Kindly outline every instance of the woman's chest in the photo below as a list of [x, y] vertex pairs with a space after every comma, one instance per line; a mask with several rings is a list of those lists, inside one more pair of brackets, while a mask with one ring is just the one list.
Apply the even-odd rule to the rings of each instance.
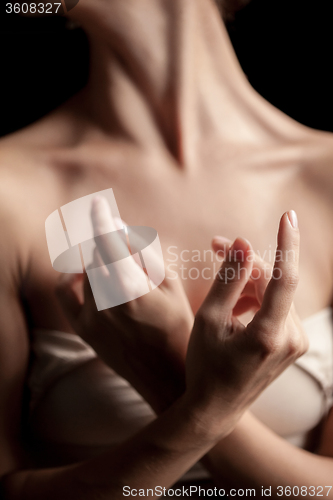
[[128, 225], [153, 227], [158, 231], [163, 251], [165, 264], [174, 277], [180, 276], [194, 310], [200, 306], [221, 263], [221, 259], [211, 250], [211, 240], [217, 234], [233, 240], [238, 236], [246, 237], [251, 243], [254, 251], [267, 261], [274, 263], [279, 219], [286, 210], [295, 209], [298, 215], [302, 241], [300, 265], [301, 280], [296, 300], [301, 316], [306, 317], [330, 303], [332, 289], [330, 239], [331, 209], [294, 168], [265, 168], [252, 169], [246, 164], [239, 168], [232, 162], [228, 168], [208, 163], [206, 168], [189, 171], [172, 168], [161, 168], [157, 165], [142, 169], [140, 163], [134, 167], [130, 166], [115, 175], [110, 174], [100, 184], [96, 184], [94, 191], [110, 186], [113, 190], [121, 216]]
[[[112, 187], [121, 217], [130, 226], [151, 226], [158, 231], [166, 266], [173, 277], [180, 276], [194, 311], [200, 306], [220, 265], [220, 260], [211, 250], [211, 240], [216, 235], [222, 235], [232, 240], [238, 236], [243, 236], [250, 241], [255, 252], [268, 261], [273, 262], [276, 246], [276, 239], [279, 219], [283, 212], [292, 208], [298, 212], [302, 237], [301, 270], [301, 282], [296, 300], [301, 316], [305, 317], [327, 305], [330, 299], [332, 283], [328, 270], [330, 263], [329, 245], [326, 240], [324, 207], [319, 199], [307, 188], [293, 171], [257, 170], [231, 168], [225, 169], [213, 167], [196, 171], [186, 171], [175, 168], [153, 165], [143, 168], [139, 161], [135, 166], [132, 161], [127, 167], [91, 169], [70, 183], [66, 182], [59, 196], [58, 207], [86, 195]], [[44, 259], [40, 259], [41, 250], [32, 253], [36, 258], [35, 273], [31, 273], [31, 289], [45, 297], [44, 287], [57, 278], [56, 273], [52, 272], [51, 265], [45, 244], [44, 225], [45, 220], [40, 220], [40, 236], [43, 240], [42, 245]], [[323, 243], [318, 247], [318, 240]]]

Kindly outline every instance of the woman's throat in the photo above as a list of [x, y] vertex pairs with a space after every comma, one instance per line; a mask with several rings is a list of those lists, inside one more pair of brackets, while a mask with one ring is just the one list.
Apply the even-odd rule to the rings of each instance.
[[[98, 122], [111, 133], [121, 135], [146, 148], [165, 148], [181, 166], [196, 164], [198, 151], [212, 138], [216, 138], [221, 145], [238, 142], [255, 145], [269, 138], [272, 127], [265, 126], [263, 116], [263, 101], [249, 85], [238, 63], [216, 5], [209, 0], [192, 1], [184, 0], [146, 0], [142, 3], [115, 0], [109, 3], [94, 4], [82, 1], [77, 12], [82, 15], [82, 24], [90, 36], [92, 48], [91, 54], [92, 72], [90, 83], [91, 106], [90, 111]], [[84, 15], [84, 7], [91, 10], [91, 16]]]

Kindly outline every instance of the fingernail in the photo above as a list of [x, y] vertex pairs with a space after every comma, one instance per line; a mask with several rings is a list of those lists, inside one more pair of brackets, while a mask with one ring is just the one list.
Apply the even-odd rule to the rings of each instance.
[[298, 228], [298, 221], [296, 212], [294, 210], [290, 210], [288, 213], [288, 217], [291, 225], [293, 228]]

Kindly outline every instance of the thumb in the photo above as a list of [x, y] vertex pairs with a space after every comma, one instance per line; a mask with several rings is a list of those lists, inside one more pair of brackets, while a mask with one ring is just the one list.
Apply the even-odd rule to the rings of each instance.
[[216, 309], [219, 318], [228, 318], [231, 314], [239, 299], [244, 288], [249, 280], [253, 266], [253, 253], [251, 245], [248, 241], [242, 238], [237, 238], [229, 250], [221, 267], [215, 278], [215, 280], [207, 297], [204, 302], [202, 307], [212, 309]]
[[[260, 304], [262, 303], [264, 295], [272, 274], [272, 266], [253, 251], [253, 267], [250, 279], [245, 290], [251, 296], [255, 296]], [[212, 247], [215, 253], [219, 256], [225, 256], [232, 242], [228, 239], [224, 237], [220, 236], [215, 236], [212, 242]]]

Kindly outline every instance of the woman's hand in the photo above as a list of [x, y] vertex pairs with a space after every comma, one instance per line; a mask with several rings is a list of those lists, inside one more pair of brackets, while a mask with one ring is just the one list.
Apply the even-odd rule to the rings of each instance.
[[[184, 366], [188, 343], [194, 319], [187, 297], [179, 280], [169, 279], [166, 273], [166, 278], [159, 287], [147, 294], [123, 304], [109, 309], [98, 311], [95, 302], [87, 276], [77, 275], [64, 275], [59, 283], [58, 296], [75, 331], [89, 344], [106, 363], [135, 387], [156, 411], [160, 411], [169, 405], [185, 391]], [[111, 281], [103, 262], [113, 262], [116, 253], [122, 253], [122, 246], [128, 244], [120, 239], [111, 245], [107, 233], [122, 228], [122, 222], [113, 219], [107, 201], [103, 198], [95, 198], [92, 208], [92, 220], [95, 234], [102, 235], [95, 238], [96, 244], [93, 267], [98, 267], [98, 283]], [[112, 285], [130, 294], [143, 277], [148, 278], [134, 257], [117, 267], [118, 274], [113, 279]], [[151, 249], [149, 259], [159, 259]]]
[[[195, 404], [205, 404], [217, 411], [218, 419], [227, 411], [235, 421], [268, 384], [307, 349], [307, 340], [292, 306], [292, 301], [298, 279], [299, 231], [292, 227], [286, 213], [281, 220], [278, 238], [278, 256], [274, 268], [274, 277], [269, 281], [270, 272], [265, 262], [253, 254], [250, 244], [245, 240], [237, 239], [228, 254], [209, 294], [197, 315], [187, 358], [187, 387], [186, 396]], [[98, 312], [95, 305], [90, 286], [86, 278], [84, 284], [84, 303], [74, 291], [75, 276], [70, 287], [66, 278], [59, 290], [62, 303], [76, 332], [95, 349], [101, 358], [134, 386], [157, 411], [161, 411], [185, 391], [184, 364], [193, 317], [182, 287], [178, 281], [166, 279], [161, 286], [150, 293], [120, 306]], [[116, 229], [106, 202], [102, 199], [95, 201], [92, 213], [93, 224], [98, 235], [108, 228]], [[131, 287], [143, 271], [134, 260], [119, 273], [117, 287]], [[108, 238], [96, 238], [97, 250], [94, 257], [99, 263], [111, 261], [113, 249], [108, 246]], [[236, 317], [251, 308], [257, 311], [251, 323], [245, 328]], [[222, 250], [222, 244], [229, 246], [229, 241], [217, 238], [213, 242], [214, 251]], [[101, 267], [101, 273], [105, 272], [105, 268]]]
[[[245, 286], [239, 299], [233, 310], [233, 316], [240, 316], [246, 313], [255, 313], [260, 309], [268, 283], [271, 279], [273, 271], [272, 265], [267, 262], [257, 254], [253, 252], [253, 268], [249, 279]], [[226, 256], [230, 250], [232, 243], [231, 239], [219, 236], [215, 236], [212, 242], [212, 247], [215, 253]], [[303, 330], [302, 323], [296, 311], [293, 302], [290, 309], [290, 314], [296, 327], [301, 331]], [[278, 258], [281, 258], [280, 253]]]
[[[272, 276], [267, 286], [267, 278], [254, 279], [258, 272], [263, 272], [267, 265], [259, 259], [254, 257], [250, 243], [239, 238], [233, 243], [209, 293], [197, 314], [189, 345], [186, 364], [186, 375], [187, 395], [189, 400], [201, 406], [206, 405], [210, 410], [207, 414], [210, 425], [219, 425], [219, 421], [225, 421], [224, 416], [230, 414], [230, 430], [238, 419], [264, 389], [285, 369], [308, 349], [308, 340], [293, 309], [292, 303], [298, 280], [299, 238], [299, 229], [291, 224], [297, 216], [293, 213], [285, 213], [281, 219], [279, 228], [277, 253]], [[257, 311], [253, 320], [245, 327], [236, 317], [250, 307], [254, 307]], [[218, 244], [215, 240], [215, 251]]]

